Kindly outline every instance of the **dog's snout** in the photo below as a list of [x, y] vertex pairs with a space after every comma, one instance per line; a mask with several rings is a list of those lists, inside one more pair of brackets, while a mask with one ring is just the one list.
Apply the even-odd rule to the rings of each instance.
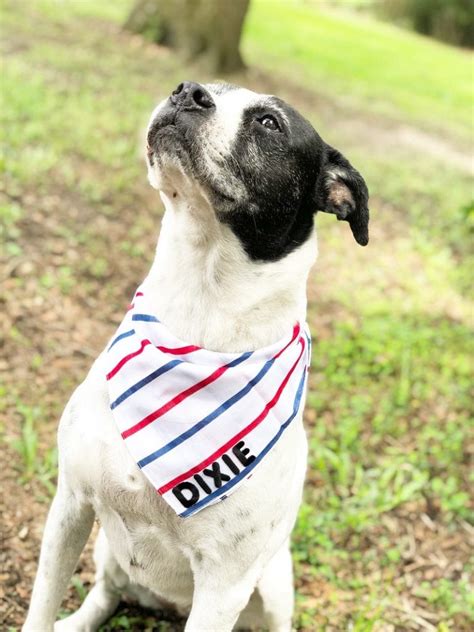
[[188, 110], [194, 110], [198, 111], [209, 110], [215, 107], [215, 104], [209, 92], [201, 85], [197, 83], [185, 81], [177, 86], [177, 87], [172, 93], [170, 97], [171, 102], [176, 106]]

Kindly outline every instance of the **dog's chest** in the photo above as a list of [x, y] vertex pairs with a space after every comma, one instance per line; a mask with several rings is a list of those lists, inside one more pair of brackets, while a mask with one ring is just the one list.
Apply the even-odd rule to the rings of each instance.
[[[261, 528], [259, 523], [265, 522], [268, 516], [275, 525], [284, 516], [292, 502], [293, 488], [301, 485], [304, 474], [305, 460], [305, 436], [299, 419], [283, 439], [259, 466], [250, 478], [234, 494], [190, 518], [183, 518], [177, 515], [161, 497], [145, 477], [129, 454], [123, 441], [119, 438], [111, 444], [101, 445], [99, 460], [103, 464], [96, 473], [94, 483], [87, 488], [92, 494], [98, 515], [109, 512], [119, 519], [133, 543], [139, 538], [150, 539], [156, 538], [170, 550], [177, 548], [188, 550], [204, 530], [213, 536], [200, 541], [208, 547], [212, 543], [225, 546], [240, 528], [239, 522], [244, 518], [253, 532]], [[212, 532], [216, 526], [220, 527], [217, 534]], [[248, 519], [253, 514], [252, 525]]]
[[[194, 587], [193, 572], [199, 564], [210, 562], [224, 565], [235, 556], [251, 564], [257, 554], [264, 556], [287, 537], [294, 521], [302, 480], [295, 486], [294, 472], [287, 483], [280, 486], [284, 494], [277, 493], [285, 467], [272, 463], [273, 477], [266, 470], [257, 472], [255, 481], [250, 480], [243, 488], [225, 501], [187, 519], [178, 517], [148, 483], [129, 457], [114, 450], [106, 454], [107, 468], [102, 471], [100, 478], [101, 482], [93, 493], [95, 510], [104, 529], [113, 555], [132, 582], [146, 587], [162, 598], [183, 608], [190, 607]], [[112, 462], [121, 465], [110, 467]]]

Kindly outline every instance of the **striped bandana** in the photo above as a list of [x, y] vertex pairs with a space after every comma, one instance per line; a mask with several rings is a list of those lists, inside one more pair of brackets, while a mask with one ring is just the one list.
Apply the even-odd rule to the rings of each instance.
[[295, 325], [292, 332], [279, 342], [253, 352], [237, 353], [213, 352], [178, 340], [147, 308], [146, 298], [142, 291], [137, 291], [128, 312], [106, 351], [106, 376], [113, 417], [131, 455], [157, 491], [179, 516], [187, 517], [218, 501], [223, 500], [251, 475], [254, 469], [270, 451], [298, 413], [302, 399], [310, 357], [310, 341], [307, 326]]

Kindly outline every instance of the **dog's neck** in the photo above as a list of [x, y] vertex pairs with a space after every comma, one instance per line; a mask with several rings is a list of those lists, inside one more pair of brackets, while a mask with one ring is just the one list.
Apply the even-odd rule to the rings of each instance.
[[304, 322], [306, 313], [306, 283], [308, 272], [316, 257], [316, 240], [312, 238], [281, 261], [268, 263], [251, 261], [243, 250], [239, 241], [228, 227], [217, 219], [206, 201], [191, 206], [181, 198], [174, 199], [162, 194], [166, 210], [164, 215], [155, 258], [150, 271], [143, 285], [154, 312], [173, 334], [185, 342], [198, 345], [210, 350], [229, 352], [239, 352], [256, 349], [277, 341], [285, 335], [296, 321]]

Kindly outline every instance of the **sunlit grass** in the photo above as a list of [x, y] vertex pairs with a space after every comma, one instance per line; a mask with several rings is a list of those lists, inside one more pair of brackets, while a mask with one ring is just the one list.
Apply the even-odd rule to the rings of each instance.
[[456, 133], [460, 138], [473, 132], [473, 59], [470, 53], [365, 17], [328, 13], [300, 1], [266, 0], [253, 0], [246, 24], [243, 50], [249, 62], [269, 70], [284, 82], [286, 77], [301, 83], [310, 90], [329, 95], [335, 94], [353, 104], [361, 105], [367, 110], [398, 116], [421, 125]]

